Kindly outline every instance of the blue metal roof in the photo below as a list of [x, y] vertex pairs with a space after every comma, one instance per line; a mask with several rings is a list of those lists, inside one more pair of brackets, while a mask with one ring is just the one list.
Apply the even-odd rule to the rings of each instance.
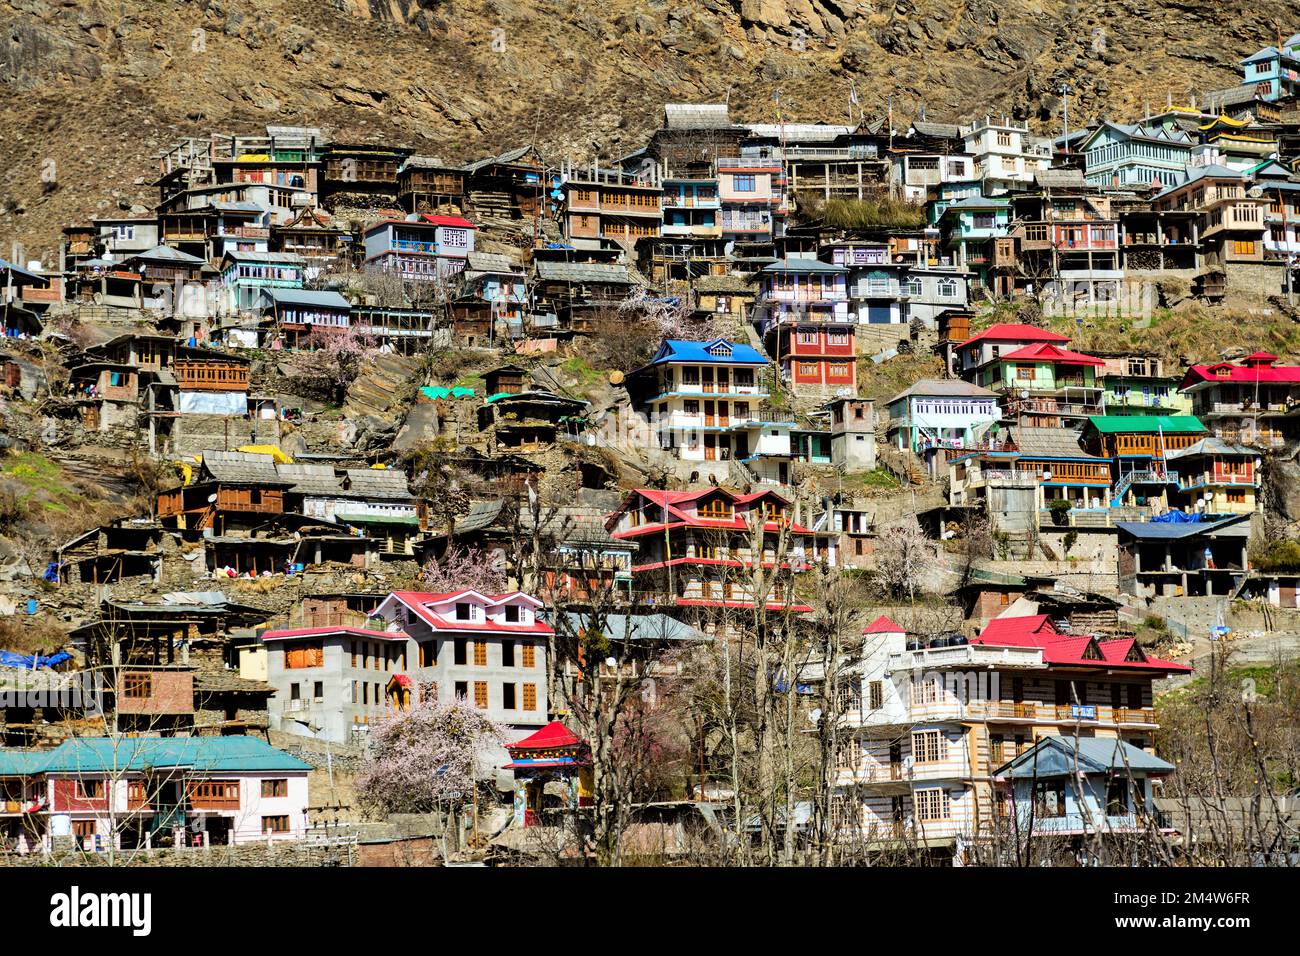
[[689, 362], [734, 365], [767, 365], [767, 359], [753, 347], [745, 344], [728, 342], [723, 338], [705, 342], [698, 341], [666, 339], [649, 365], [653, 366], [674, 362]]
[[1186, 538], [1214, 531], [1227, 525], [1234, 524], [1246, 516], [1241, 516], [1209, 522], [1181, 522], [1177, 523], [1149, 522], [1117, 522], [1116, 527], [1139, 539], [1154, 540], [1162, 539], [1167, 540]]
[[1084, 738], [1069, 736], [1050, 736], [1042, 739], [1039, 743], [996, 771], [996, 775], [1017, 778], [1048, 778], [1070, 776], [1077, 770], [1086, 774], [1139, 772], [1146, 773], [1168, 773], [1175, 769], [1173, 765], [1123, 740], [1103, 737]]

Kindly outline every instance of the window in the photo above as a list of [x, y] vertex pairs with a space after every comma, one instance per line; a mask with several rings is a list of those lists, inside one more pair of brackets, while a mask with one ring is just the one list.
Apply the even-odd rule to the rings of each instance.
[[508, 710], [512, 710], [516, 709], [516, 685], [513, 683], [502, 683], [502, 708]]
[[868, 688], [869, 706], [871, 710], [880, 710], [883, 706], [883, 681], [877, 680], [869, 682]]
[[433, 667], [437, 665], [436, 652], [436, 639], [418, 644], [419, 662], [419, 666], [424, 667]]
[[733, 189], [737, 192], [752, 192], [756, 190], [756, 177], [752, 174], [738, 174], [733, 176]]
[[1065, 782], [1059, 780], [1053, 781], [1041, 780], [1034, 783], [1034, 812], [1036, 816], [1044, 818], [1063, 817], [1066, 812]]
[[462, 666], [466, 665], [467, 661], [467, 639], [457, 637], [454, 641], [454, 656], [453, 660], [455, 665]]
[[920, 763], [934, 763], [947, 759], [947, 739], [941, 731], [926, 731], [912, 734], [912, 749], [915, 762]]
[[535, 645], [531, 643], [525, 643], [521, 646], [522, 656], [522, 666], [525, 668], [532, 668], [536, 666], [535, 661]]
[[152, 696], [152, 676], [148, 674], [124, 674], [123, 679], [123, 694], [125, 698], [137, 699], [148, 698]]
[[95, 800], [102, 799], [105, 793], [104, 780], [95, 780], [77, 779], [75, 783], [74, 794], [77, 800]]
[[466, 602], [457, 602], [455, 608], [455, 619], [459, 621], [468, 621], [473, 619], [472, 605]]
[[265, 834], [278, 833], [286, 833], [290, 831], [289, 819], [289, 815], [262, 816], [262, 831]]
[[1138, 684], [1128, 684], [1127, 695], [1128, 707], [1132, 709], [1141, 709], [1143, 706], [1143, 699], [1142, 686]]
[[504, 609], [505, 621], [508, 623], [519, 623], [521, 620], [521, 610], [519, 606], [515, 605], [507, 605]]
[[957, 296], [957, 281], [950, 279], [944, 279], [938, 283], [938, 293], [941, 298], [952, 298]]
[[474, 682], [474, 700], [475, 706], [481, 709], [486, 709], [488, 706], [488, 686], [486, 682], [480, 681]]
[[537, 708], [537, 695], [536, 684], [530, 683], [523, 684], [522, 699], [523, 704], [522, 709], [526, 711], [535, 711]]
[[916, 790], [914, 796], [914, 801], [917, 819], [924, 822], [949, 820], [950, 816], [950, 798], [947, 789], [938, 788], [934, 789]]
[[296, 700], [300, 699], [300, 684], [296, 682], [290, 684], [290, 700]]
[[474, 641], [473, 662], [475, 667], [483, 667], [487, 666], [487, 643], [484, 641]]
[[464, 681], [457, 681], [454, 685], [454, 696], [459, 699], [466, 699], [468, 696], [468, 684]]
[[261, 781], [261, 794], [262, 798], [276, 798], [288, 796], [288, 779], [278, 778], [276, 779], [265, 779]]
[[1233, 245], [1234, 254], [1239, 255], [1254, 255], [1256, 250], [1256, 243], [1252, 240], [1234, 240]]
[[973, 227], [976, 229], [986, 230], [994, 228], [996, 221], [995, 214], [991, 212], [978, 212], [973, 214]]
[[285, 669], [295, 669], [324, 666], [323, 653], [323, 644], [320, 640], [313, 642], [295, 642], [285, 645]]

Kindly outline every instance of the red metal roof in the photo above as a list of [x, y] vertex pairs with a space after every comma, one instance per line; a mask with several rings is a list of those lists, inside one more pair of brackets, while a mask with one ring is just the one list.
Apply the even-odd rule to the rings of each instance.
[[962, 343], [960, 347], [982, 340], [1002, 340], [1032, 342], [1069, 342], [1069, 337], [1052, 331], [1021, 323], [998, 323]]
[[476, 229], [475, 225], [463, 217], [448, 215], [424, 214], [423, 219], [430, 223], [437, 225]]
[[1090, 365], [1099, 366], [1104, 365], [1104, 360], [1065, 349], [1053, 344], [1044, 342], [1033, 344], [999, 356], [1000, 361], [1013, 360], [1044, 362], [1056, 364]]
[[406, 640], [409, 636], [403, 631], [381, 631], [352, 627], [325, 626], [301, 628], [273, 630], [265, 631], [260, 638], [265, 642], [316, 636], [338, 635], [389, 640]]
[[896, 633], [905, 633], [905, 629], [887, 616], [882, 614], [864, 629], [863, 634]]
[[[1276, 356], [1263, 352], [1257, 352], [1244, 359], [1242, 365], [1226, 362], [1204, 365], [1193, 365], [1188, 369], [1181, 386], [1183, 388], [1206, 381], [1216, 382], [1250, 383], [1259, 382], [1300, 383], [1300, 366], [1275, 366]], [[1219, 375], [1220, 370], [1227, 370], [1228, 375]]]
[[541, 602], [519, 591], [498, 595], [484, 595], [469, 588], [460, 591], [441, 593], [396, 591], [390, 596], [405, 605], [434, 629], [444, 631], [467, 631], [522, 635], [554, 633], [551, 626], [535, 618], [531, 624], [484, 621], [461, 621], [447, 618], [432, 611], [431, 605], [451, 602], [459, 597], [472, 594], [484, 599], [488, 606], [499, 605], [510, 599], [522, 597], [535, 607], [541, 607]]
[[1147, 656], [1131, 637], [1101, 641], [1090, 635], [1060, 634], [1048, 614], [1035, 615], [992, 619], [971, 643], [987, 645], [1040, 647], [1046, 664], [1111, 668], [1129, 668], [1168, 672], [1191, 673], [1192, 667], [1161, 659]]
[[583, 744], [582, 740], [574, 734], [560, 721], [552, 721], [532, 734], [514, 743], [506, 744], [506, 749], [512, 753], [517, 750], [543, 750], [563, 748]]

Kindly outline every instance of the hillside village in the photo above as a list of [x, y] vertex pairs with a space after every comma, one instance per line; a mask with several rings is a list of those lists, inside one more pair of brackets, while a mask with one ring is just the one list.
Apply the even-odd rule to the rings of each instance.
[[[0, 850], [6, 858], [322, 842], [389, 863], [430, 843], [374, 807], [373, 733], [434, 701], [463, 701], [501, 731], [473, 794], [439, 806], [437, 857], [513, 863], [565, 860], [1004, 862], [1021, 843], [1043, 841], [1045, 859], [1080, 863], [1139, 848], [1153, 860], [1242, 862], [1198, 854], [1231, 844], [1255, 863], [1296, 850], [1295, 746], [1283, 722], [1269, 726], [1264, 775], [1244, 767], [1207, 822], [1197, 743], [1181, 713], [1204, 691], [1290, 709], [1300, 617], [1300, 32], [1241, 61], [1242, 83], [1121, 119], [1068, 116], [1054, 138], [1007, 117], [880, 117], [843, 124], [780, 112], [768, 123], [739, 123], [726, 103], [671, 103], [642, 149], [585, 163], [542, 153], [521, 129], [518, 147], [462, 165], [390, 142], [341, 142], [322, 127], [287, 125], [178, 138], [149, 173], [157, 204], [65, 224], [57, 263], [14, 252], [0, 263], [4, 291], [0, 444]], [[1273, 815], [1245, 812], [1265, 789]]]

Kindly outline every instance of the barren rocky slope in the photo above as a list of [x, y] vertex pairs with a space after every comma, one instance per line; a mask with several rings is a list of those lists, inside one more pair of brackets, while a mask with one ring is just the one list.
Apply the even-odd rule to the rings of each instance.
[[1290, 3], [1234, 0], [1208, 5], [1180, 0], [963, 0], [600, 0], [197, 0], [163, 3], [146, 0], [0, 0], [0, 241], [22, 240], [29, 256], [50, 258], [63, 222], [153, 201], [151, 155], [181, 134], [213, 131], [252, 131], [263, 124], [311, 122], [356, 140], [384, 134], [455, 160], [534, 137], [554, 158], [611, 156], [640, 144], [667, 101], [728, 99], [742, 121], [772, 120], [776, 88], [787, 118], [836, 120], [847, 116], [851, 80], [868, 117], [884, 116], [887, 95], [894, 94], [895, 118], [903, 124], [923, 106], [931, 120], [1002, 110], [1057, 129], [1059, 108], [1053, 89], [1065, 79], [1076, 88], [1071, 117], [1114, 115], [1236, 81], [1238, 58], [1273, 40], [1277, 30], [1300, 29]]

